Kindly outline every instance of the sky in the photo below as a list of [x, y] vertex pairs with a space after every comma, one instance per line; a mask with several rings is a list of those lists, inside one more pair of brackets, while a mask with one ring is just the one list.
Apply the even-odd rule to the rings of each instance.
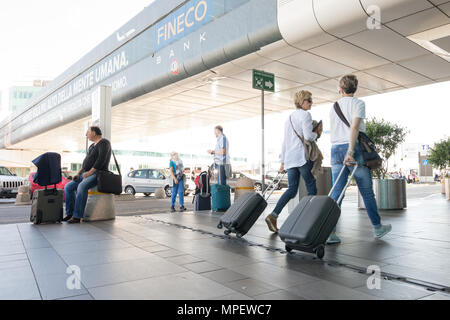
[[[18, 82], [36, 79], [51, 79], [55, 78], [147, 6], [154, 1], [148, 0], [79, 0], [75, 1], [55, 0], [0, 0], [0, 27], [2, 39], [0, 43], [0, 88], [5, 98], [5, 89]], [[423, 87], [404, 90], [365, 98], [368, 117], [383, 118], [409, 128], [410, 132], [405, 142], [415, 144], [436, 142], [449, 135], [450, 101], [450, 81]], [[139, 149], [151, 149], [151, 151], [169, 151], [176, 150], [181, 152], [202, 153], [214, 146], [213, 126], [177, 132], [161, 137], [146, 138], [134, 143], [127, 143], [124, 147]], [[232, 156], [246, 157], [253, 162], [258, 162], [261, 155], [260, 118], [253, 118], [235, 122], [223, 124], [231, 144]], [[290, 111], [279, 114], [266, 116], [266, 145], [267, 157], [273, 159], [279, 154], [284, 124]], [[313, 107], [312, 114], [314, 119], [324, 119], [325, 130], [329, 130], [329, 112], [331, 104]], [[324, 135], [319, 143], [326, 156], [329, 152], [329, 136]], [[169, 138], [171, 142], [170, 147], [166, 142]]]
[[0, 28], [1, 32], [0, 51], [0, 90], [4, 90], [16, 82], [27, 81], [35, 79], [51, 79], [55, 78], [111, 34], [136, 15], [152, 2], [151, 0], [134, 0], [128, 1], [116, 0], [0, 0]]

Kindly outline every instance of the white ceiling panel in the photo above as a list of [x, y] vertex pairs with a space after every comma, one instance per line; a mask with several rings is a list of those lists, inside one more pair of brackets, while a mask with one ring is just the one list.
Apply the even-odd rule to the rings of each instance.
[[289, 65], [278, 62], [273, 62], [268, 64], [263, 67], [263, 71], [269, 72], [273, 73], [282, 78], [302, 84], [306, 84], [315, 82], [320, 81], [325, 79], [325, 77], [314, 73], [299, 69]]
[[231, 78], [224, 78], [226, 79], [221, 79], [217, 82], [219, 86], [233, 89], [237, 89], [243, 91], [250, 92], [248, 93], [254, 94], [256, 90], [252, 88], [252, 79], [242, 80]]
[[297, 87], [301, 86], [301, 84], [300, 83], [288, 80], [275, 76], [275, 91], [278, 92], [291, 89]]
[[407, 36], [421, 32], [436, 27], [446, 24], [450, 22], [450, 18], [436, 8], [432, 8], [397, 20], [396, 20], [387, 24], [388, 27], [396, 31], [405, 36]]
[[441, 48], [450, 53], [450, 35], [445, 37], [431, 41], [434, 44]]
[[339, 81], [336, 79], [328, 79], [330, 80], [323, 81], [313, 84], [313, 86], [319, 88], [329, 91], [333, 93], [335, 92], [338, 93], [339, 91]]
[[434, 7], [429, 1], [425, 0], [365, 0], [360, 0], [363, 7], [367, 12], [370, 7], [374, 5], [381, 9], [381, 22], [384, 23], [410, 15], [429, 8]]
[[368, 74], [364, 72], [358, 72], [354, 74], [358, 76], [359, 86], [365, 88], [372, 90], [372, 91], [381, 92], [388, 89], [399, 86], [398, 85], [398, 84], [393, 83], [378, 77]]
[[331, 101], [335, 100], [338, 95], [336, 91], [336, 93], [316, 87], [317, 86], [303, 86], [299, 88], [290, 92], [292, 96], [293, 97], [295, 93], [301, 90], [306, 90], [311, 92], [314, 103], [315, 104], [317, 104], [318, 99], [329, 101]]
[[390, 63], [388, 60], [381, 58], [373, 54], [341, 40], [338, 40], [333, 42], [317, 48], [310, 50], [313, 53], [323, 57], [337, 62], [348, 66], [355, 69], [360, 70], [366, 69]]
[[321, 57], [308, 52], [302, 52], [286, 58], [279, 60], [282, 62], [307, 71], [313, 71], [326, 77], [334, 77], [341, 76], [345, 74], [350, 73], [356, 70], [338, 63]]
[[450, 76], [450, 62], [447, 61], [435, 55], [431, 54], [429, 55], [413, 59], [399, 63], [407, 68], [419, 73], [427, 77], [435, 80], [449, 76]]
[[449, 0], [428, 0], [430, 1], [435, 5], [440, 5], [444, 3], [450, 2]]
[[285, 57], [286, 57], [290, 56], [299, 52], [299, 49], [293, 47], [287, 44], [284, 40], [281, 40], [264, 47], [256, 53], [259, 55], [266, 58], [273, 60], [279, 60]]
[[365, 97], [377, 94], [377, 92], [364, 88], [360, 87], [357, 91], [355, 95], [357, 97]]
[[380, 78], [388, 79], [397, 84], [404, 86], [411, 85], [417, 83], [426, 82], [427, 78], [415, 72], [409, 70], [401, 66], [394, 64], [390, 64], [388, 65], [382, 66], [371, 69], [365, 71], [366, 73], [371, 74]]
[[387, 59], [393, 61], [399, 61], [427, 54], [429, 52], [415, 43], [401, 36], [386, 27], [378, 30], [368, 30], [346, 38], [344, 39], [358, 46]]
[[439, 10], [440, 9], [448, 15], [450, 16], [450, 1], [446, 3], [439, 6]]
[[222, 96], [222, 95], [232, 97], [239, 99], [245, 99], [250, 98], [255, 96], [256, 92], [247, 91], [236, 88], [232, 88], [222, 85], [217, 82], [217, 84], [210, 84], [199, 88], [195, 90], [198, 90], [203, 91], [208, 93], [213, 92], [215, 95]]
[[222, 65], [214, 68], [212, 69], [214, 72], [216, 77], [225, 76], [229, 76], [241, 73], [247, 70], [231, 63], [226, 63]]
[[273, 61], [272, 59], [265, 58], [261, 56], [256, 53], [253, 53], [238, 59], [232, 61], [232, 64], [236, 65], [239, 67], [247, 70], [256, 69], [265, 64], [269, 63]]
[[314, 13], [318, 23], [324, 31], [335, 36], [336, 37], [341, 38], [367, 29], [367, 15], [360, 5], [359, 1], [349, 0], [339, 0], [339, 5], [336, 5], [336, 0], [321, 0], [319, 1], [313, 1]]

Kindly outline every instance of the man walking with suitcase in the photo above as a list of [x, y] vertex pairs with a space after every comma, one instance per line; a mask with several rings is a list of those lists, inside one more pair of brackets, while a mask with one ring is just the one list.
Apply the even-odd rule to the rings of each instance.
[[102, 137], [102, 132], [100, 128], [94, 126], [89, 128], [86, 134], [87, 138], [94, 143], [89, 148], [88, 153], [82, 164], [82, 168], [79, 173], [75, 176], [73, 181], [67, 184], [65, 187], [66, 216], [63, 220], [69, 223], [80, 223], [81, 219], [83, 218], [88, 196], [89, 189], [91, 189], [97, 186], [97, 177], [96, 172], [99, 170], [108, 171], [112, 150], [110, 142]]
[[[373, 190], [371, 170], [365, 165], [358, 141], [359, 131], [365, 132], [366, 129], [364, 120], [366, 115], [364, 102], [354, 97], [358, 87], [358, 80], [356, 76], [352, 75], [346, 75], [341, 79], [339, 84], [342, 97], [338, 102], [344, 116], [351, 125], [350, 129], [341, 119], [333, 107], [330, 112], [331, 136], [332, 147], [331, 152], [332, 178], [336, 186], [330, 197], [337, 201], [346, 184], [351, 167], [350, 163], [356, 161], [359, 166], [354, 175], [356, 181], [360, 192], [364, 201], [368, 216], [374, 228], [374, 233], [376, 238], [381, 238], [392, 230], [391, 225], [382, 225]], [[340, 238], [336, 235], [335, 230], [328, 239], [327, 244], [336, 244], [341, 242]], [[345, 164], [347, 167], [339, 181], [335, 181]]]

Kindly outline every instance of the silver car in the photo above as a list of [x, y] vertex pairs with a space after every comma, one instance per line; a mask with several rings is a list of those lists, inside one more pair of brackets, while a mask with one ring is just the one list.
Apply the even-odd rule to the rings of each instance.
[[171, 197], [171, 189], [169, 185], [169, 177], [167, 173], [163, 170], [157, 169], [142, 169], [138, 170], [135, 170], [129, 173], [127, 176], [123, 177], [122, 185], [125, 193], [129, 194], [144, 193], [144, 195], [148, 196], [152, 193], [156, 192], [156, 190], [161, 188], [164, 189], [167, 197]]
[[[170, 176], [169, 170], [161, 169], [142, 169], [138, 170], [135, 170], [129, 173], [127, 176], [123, 177], [122, 185], [125, 193], [130, 194], [142, 193], [146, 196], [150, 196], [151, 193], [155, 193], [157, 189], [163, 188], [167, 197], [171, 197]], [[185, 184], [185, 195], [189, 194], [189, 190]]]

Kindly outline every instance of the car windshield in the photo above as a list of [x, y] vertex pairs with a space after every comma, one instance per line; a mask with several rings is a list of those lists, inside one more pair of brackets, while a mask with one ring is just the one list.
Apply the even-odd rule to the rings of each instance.
[[4, 167], [0, 167], [0, 175], [7, 176], [11, 176], [13, 175], [8, 169]]

